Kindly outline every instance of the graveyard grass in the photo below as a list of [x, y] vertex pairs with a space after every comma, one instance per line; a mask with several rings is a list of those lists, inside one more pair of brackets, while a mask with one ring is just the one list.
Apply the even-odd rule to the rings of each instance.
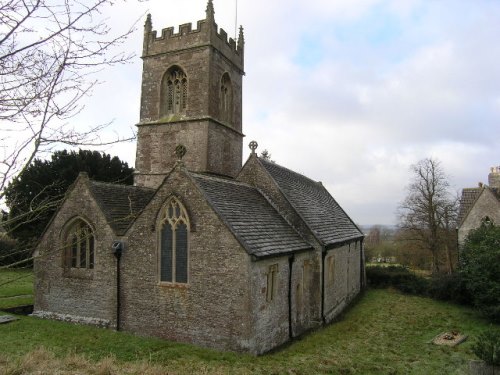
[[[367, 290], [338, 322], [311, 333], [272, 353], [257, 357], [240, 354], [219, 352], [153, 338], [148, 338], [92, 327], [26, 317], [12, 323], [0, 325], [0, 373], [5, 374], [176, 374], [418, 374], [467, 374], [468, 359], [475, 359], [470, 346], [481, 331], [491, 326], [484, 321], [471, 309], [420, 297], [403, 295], [393, 290]], [[468, 340], [455, 347], [437, 346], [429, 342], [441, 332], [457, 330], [469, 336]], [[26, 294], [26, 287], [21, 281], [6, 292], [6, 287], [0, 287], [0, 295], [15, 294]]]
[[11, 269], [0, 269], [0, 308], [6, 308], [29, 304], [33, 304], [33, 274], [32, 270], [20, 269], [13, 270]]

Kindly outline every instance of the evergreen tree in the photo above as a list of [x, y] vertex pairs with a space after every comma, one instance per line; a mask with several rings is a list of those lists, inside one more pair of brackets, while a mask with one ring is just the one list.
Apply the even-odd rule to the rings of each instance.
[[70, 151], [64, 150], [55, 152], [49, 160], [36, 159], [17, 177], [8, 185], [4, 192], [9, 211], [7, 220], [2, 224], [12, 238], [15, 238], [18, 242], [27, 252], [40, 236], [56, 210], [69, 186], [74, 182], [80, 172], [86, 172], [91, 179], [107, 182], [133, 184], [133, 169], [117, 157], [112, 157], [107, 154], [88, 150]]

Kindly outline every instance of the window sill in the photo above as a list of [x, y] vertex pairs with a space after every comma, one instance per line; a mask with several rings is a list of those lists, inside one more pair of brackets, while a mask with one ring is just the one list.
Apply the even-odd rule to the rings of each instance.
[[93, 279], [94, 271], [94, 269], [78, 268], [63, 268], [63, 276], [68, 278], [83, 279]]
[[189, 289], [190, 285], [187, 283], [182, 283], [168, 282], [160, 281], [159, 283], [158, 281], [158, 286], [168, 289]]

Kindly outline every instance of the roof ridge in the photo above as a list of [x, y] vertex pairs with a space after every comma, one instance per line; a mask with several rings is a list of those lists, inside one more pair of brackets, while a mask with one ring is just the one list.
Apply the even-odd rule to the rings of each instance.
[[96, 185], [104, 185], [112, 187], [117, 187], [121, 188], [139, 190], [149, 191], [153, 191], [157, 189], [155, 189], [147, 187], [132, 185], [117, 183], [94, 180], [89, 179], [89, 183]]
[[273, 162], [261, 157], [257, 157], [261, 163], [262, 162], [267, 163], [267, 164], [272, 166], [276, 166], [291, 173], [295, 175], [301, 176], [303, 178], [312, 182], [316, 184], [323, 184], [319, 181], [317, 181], [308, 177], [305, 175], [297, 172], [293, 170], [283, 166], [277, 163]]
[[187, 172], [190, 174], [194, 177], [196, 177], [205, 178], [210, 180], [223, 182], [236, 185], [243, 186], [251, 188], [256, 189], [255, 186], [253, 186], [247, 183], [230, 178], [226, 178], [218, 176], [213, 175], [209, 175], [201, 173], [193, 172]]

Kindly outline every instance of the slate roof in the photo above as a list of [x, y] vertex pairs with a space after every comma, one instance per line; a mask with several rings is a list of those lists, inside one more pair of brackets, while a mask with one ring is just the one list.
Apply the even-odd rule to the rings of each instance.
[[91, 192], [104, 214], [109, 224], [117, 236], [121, 236], [125, 234], [127, 230], [134, 221], [138, 215], [145, 207], [149, 202], [155, 193], [155, 189], [126, 185], [107, 183], [89, 180], [89, 186]]
[[457, 219], [459, 226], [463, 223], [463, 221], [472, 207], [479, 196], [483, 189], [484, 188], [477, 187], [475, 188], [464, 188], [462, 191], [462, 195], [460, 201], [459, 213]]
[[258, 257], [263, 257], [289, 253], [304, 250], [311, 249], [312, 245], [302, 238], [298, 232], [292, 227], [286, 221], [263, 195], [255, 188], [244, 183], [213, 176], [191, 173], [192, 176], [213, 208], [250, 255]]
[[327, 246], [357, 238], [363, 237], [363, 233], [359, 229], [335, 200], [323, 186], [321, 183], [312, 180], [300, 174], [274, 163], [259, 157], [261, 163], [276, 182], [279, 188], [293, 207], [320, 241]]

